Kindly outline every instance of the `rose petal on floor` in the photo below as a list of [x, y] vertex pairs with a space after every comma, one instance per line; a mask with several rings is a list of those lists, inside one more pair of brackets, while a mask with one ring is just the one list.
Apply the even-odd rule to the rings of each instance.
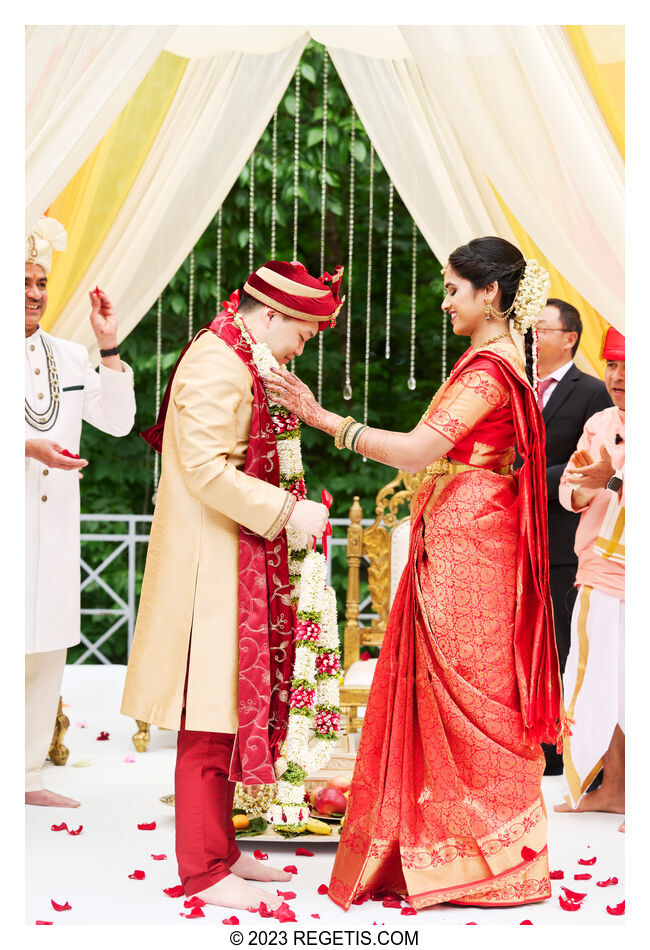
[[129, 879], [140, 880], [145, 879], [145, 872], [142, 870], [135, 870], [130, 874], [128, 875]]
[[520, 925], [532, 925], [532, 921], [528, 919], [526, 919], [522, 921], [521, 920]]
[[156, 861], [166, 860], [167, 859], [167, 855], [163, 853], [161, 854], [155, 854], [151, 853], [151, 858]]
[[222, 920], [222, 924], [227, 925], [239, 925], [239, 919], [235, 916], [233, 915], [232, 917], [228, 918]]
[[156, 829], [156, 822], [155, 821], [151, 822], [138, 823], [137, 826], [138, 830], [143, 830], [147, 831]]
[[585, 866], [590, 866], [595, 864], [597, 859], [595, 855], [593, 858], [587, 859], [578, 859], [578, 864]]
[[549, 876], [551, 880], [559, 880], [564, 879], [564, 872], [561, 870], [554, 870], [550, 872]]
[[616, 916], [624, 915], [625, 911], [625, 900], [624, 900], [613, 907], [607, 905], [606, 909], [607, 913], [611, 915]]
[[184, 908], [201, 907], [206, 906], [207, 902], [196, 895], [195, 895], [190, 898], [184, 902]]
[[260, 917], [266, 918], [270, 918], [274, 916], [273, 911], [262, 901], [258, 909], [259, 911]]
[[51, 831], [57, 832], [65, 830], [65, 831], [69, 830], [66, 822], [62, 822], [61, 824], [57, 825], [53, 824], [52, 826], [51, 824]]
[[185, 895], [184, 889], [183, 885], [179, 884], [162, 890], [168, 896], [172, 898], [177, 898]]
[[53, 921], [40, 920], [36, 920], [34, 925], [53, 925]]
[[599, 887], [605, 887], [615, 885], [619, 883], [619, 879], [614, 876], [602, 881], [597, 881], [596, 884]]
[[321, 895], [327, 895], [329, 890], [328, 885], [324, 884], [320, 884], [318, 888], [318, 894]]
[[298, 847], [295, 853], [296, 853], [297, 856], [314, 856], [314, 853], [302, 847]]
[[54, 910], [59, 911], [67, 911], [71, 909], [71, 906], [67, 900], [65, 904], [59, 904], [52, 899], [51, 900], [51, 904]]
[[268, 853], [265, 853], [258, 849], [254, 850], [254, 856], [256, 860], [263, 861], [268, 860], [269, 856]]
[[97, 741], [106, 741], [110, 739], [110, 735], [109, 733], [105, 731], [101, 731], [99, 735], [97, 737]]
[[586, 892], [584, 893], [576, 892], [564, 886], [560, 889], [563, 890], [567, 898], [571, 900], [580, 902], [587, 896]]
[[574, 874], [574, 880], [590, 880], [593, 876], [589, 873], [583, 873], [579, 874]]
[[405, 916], [409, 916], [416, 915], [417, 911], [413, 907], [407, 906], [401, 909], [401, 915]]
[[320, 915], [316, 913], [312, 914], [311, 913], [311, 917], [316, 919], [320, 919]]
[[284, 892], [277, 889], [277, 895], [283, 897], [287, 901], [296, 898], [296, 893], [291, 891]]
[[570, 900], [565, 899], [561, 896], [559, 896], [559, 902], [562, 909], [566, 911], [576, 911], [580, 909], [582, 905], [580, 902], [574, 902]]
[[194, 919], [206, 917], [201, 907], [196, 906], [191, 909], [190, 913], [186, 914], [181, 912], [179, 915], [188, 919]]
[[289, 865], [282, 868], [285, 872], [293, 874], [297, 874], [297, 867], [294, 865]]
[[273, 915], [279, 922], [296, 922], [297, 920], [294, 912], [284, 901], [275, 911]]
[[83, 825], [80, 825], [77, 829], [71, 830], [73, 829], [67, 829], [68, 833], [73, 836], [76, 836], [80, 834], [83, 830]]

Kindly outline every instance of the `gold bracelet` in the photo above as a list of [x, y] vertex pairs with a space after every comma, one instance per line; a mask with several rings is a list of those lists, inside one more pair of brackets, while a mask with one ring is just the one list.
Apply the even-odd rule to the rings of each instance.
[[366, 432], [370, 427], [366, 425], [361, 425], [357, 431], [354, 434], [351, 440], [351, 444], [350, 446], [351, 450], [356, 452], [359, 451], [357, 447], [359, 443], [361, 435]]
[[334, 436], [334, 444], [337, 449], [341, 450], [345, 447], [343, 439], [344, 433], [350, 425], [355, 423], [354, 417], [348, 416], [340, 423]]
[[364, 428], [363, 424], [355, 421], [346, 428], [342, 434], [341, 440], [345, 448], [353, 451], [353, 444], [359, 431]]

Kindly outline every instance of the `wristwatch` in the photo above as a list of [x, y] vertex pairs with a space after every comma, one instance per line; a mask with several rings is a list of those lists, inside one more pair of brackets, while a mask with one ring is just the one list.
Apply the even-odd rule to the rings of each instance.
[[622, 486], [623, 482], [623, 474], [621, 470], [616, 470], [613, 476], [611, 477], [605, 488], [614, 492], [618, 492]]

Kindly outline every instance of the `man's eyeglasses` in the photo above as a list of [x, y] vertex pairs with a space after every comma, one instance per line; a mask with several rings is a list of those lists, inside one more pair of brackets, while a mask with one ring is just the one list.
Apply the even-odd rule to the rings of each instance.
[[560, 328], [539, 328], [537, 331], [538, 335], [541, 335], [552, 332], [564, 332], [562, 333], [575, 332], [573, 331]]

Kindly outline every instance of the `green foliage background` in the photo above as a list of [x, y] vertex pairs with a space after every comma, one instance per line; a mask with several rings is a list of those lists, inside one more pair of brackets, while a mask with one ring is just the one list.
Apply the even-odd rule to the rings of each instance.
[[[395, 191], [392, 264], [390, 360], [385, 359], [388, 207], [388, 176], [375, 154], [368, 415], [369, 425], [404, 431], [414, 427], [442, 379], [442, 283], [440, 265], [419, 232], [417, 236], [415, 391], [408, 390], [411, 315], [412, 219]], [[370, 142], [331, 63], [328, 78], [327, 170], [325, 269], [331, 271], [339, 262], [346, 266], [342, 292], [349, 296], [336, 328], [325, 331], [323, 403], [328, 409], [363, 418], [366, 306], [368, 287]], [[82, 510], [87, 513], [152, 513], [153, 452], [137, 434], [155, 421], [156, 313], [155, 304], [121, 345], [122, 356], [134, 369], [137, 405], [136, 423], [130, 435], [117, 441], [85, 425], [81, 453], [91, 461], [82, 482]], [[194, 332], [211, 321], [224, 298], [242, 285], [249, 273], [249, 161], [222, 206], [222, 287], [216, 287], [217, 215], [195, 246]], [[298, 257], [314, 275], [320, 273], [321, 194], [324, 47], [310, 42], [301, 61]], [[346, 517], [354, 495], [359, 495], [366, 518], [373, 515], [376, 492], [393, 477], [394, 471], [350, 453], [336, 451], [330, 436], [302, 427], [303, 450], [309, 497], [319, 500], [321, 488], [327, 487], [334, 497], [332, 517]], [[291, 83], [277, 110], [277, 259], [292, 260], [295, 91]], [[162, 392], [173, 366], [188, 337], [189, 257], [162, 294]], [[254, 268], [270, 258], [271, 242], [272, 121], [255, 149]], [[353, 265], [351, 278], [348, 266], [350, 178], [350, 133], [352, 121], [356, 122]], [[309, 343], [295, 369], [315, 391], [317, 376], [317, 341]], [[333, 559], [333, 581], [339, 595], [339, 614], [343, 618], [346, 571], [344, 549], [338, 548]], [[126, 557], [121, 556], [105, 571], [105, 579], [126, 599], [127, 576]], [[352, 401], [342, 400], [347, 320], [351, 320]], [[126, 630], [106, 643], [101, 650], [114, 662], [126, 662]], [[84, 616], [84, 634], [94, 641], [107, 626], [106, 620]], [[84, 607], [107, 605], [107, 596], [94, 584], [83, 595]], [[94, 542], [84, 542], [83, 554], [93, 565], [107, 553]], [[467, 345], [449, 333], [449, 369]], [[137, 590], [139, 594], [146, 547], [138, 543]], [[69, 663], [83, 652], [80, 646], [69, 652]]]

